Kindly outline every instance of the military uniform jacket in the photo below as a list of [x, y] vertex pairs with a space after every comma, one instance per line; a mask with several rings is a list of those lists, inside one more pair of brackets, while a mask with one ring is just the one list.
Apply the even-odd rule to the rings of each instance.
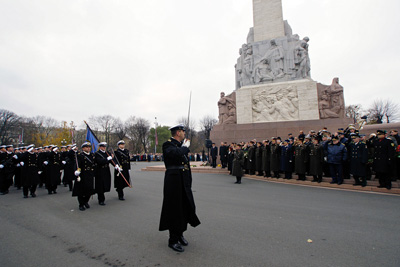
[[47, 162], [48, 160], [47, 170], [46, 185], [50, 185], [53, 186], [57, 185], [61, 183], [61, 172], [60, 174], [61, 166], [61, 154], [52, 151], [48, 153], [48, 155]]
[[72, 149], [68, 151], [67, 152], [64, 159], [66, 161], [66, 165], [64, 165], [64, 174], [63, 181], [65, 184], [69, 184], [71, 182], [75, 179], [74, 171], [77, 170], [73, 167], [77, 164], [75, 163], [76, 159], [76, 152]]
[[97, 166], [95, 174], [95, 192], [98, 193], [110, 192], [111, 184], [111, 177], [110, 166], [109, 168], [110, 161], [107, 160], [108, 155], [106, 153], [99, 150], [95, 154], [95, 159]]
[[294, 156], [293, 149], [292, 145], [288, 144], [287, 146], [283, 146], [281, 147], [281, 151], [280, 170], [281, 170], [285, 172], [292, 172], [293, 170], [293, 158]]
[[365, 176], [366, 174], [366, 165], [368, 161], [368, 149], [366, 143], [362, 142], [358, 142], [356, 145], [353, 141], [349, 145], [349, 151], [350, 169], [350, 173], [355, 176]]
[[265, 171], [269, 171], [270, 167], [270, 147], [268, 144], [262, 147], [262, 170]]
[[389, 173], [391, 170], [392, 163], [394, 156], [395, 152], [395, 148], [394, 143], [389, 139], [386, 138], [382, 139], [376, 139], [373, 144], [374, 148], [373, 164], [373, 168], [375, 172], [385, 173]]
[[244, 158], [244, 154], [243, 150], [235, 150], [233, 164], [232, 175], [236, 177], [241, 177], [243, 176]]
[[252, 144], [249, 148], [248, 153], [248, 169], [254, 171], [256, 170], [256, 147], [253, 145]]
[[[129, 150], [125, 149], [124, 150], [118, 149], [114, 152], [114, 154], [116, 159], [114, 159], [115, 163], [121, 165], [119, 166], [123, 169], [121, 172], [127, 181], [127, 182], [131, 183], [130, 180], [130, 172], [129, 174], [130, 166], [130, 161]], [[129, 186], [128, 185], [125, 181], [123, 177], [121, 175], [116, 169], [114, 172], [114, 188], [121, 189], [122, 189]]]
[[307, 150], [308, 146], [304, 144], [300, 144], [295, 146], [295, 173], [300, 174], [305, 174], [307, 170], [308, 158]]
[[323, 174], [323, 170], [324, 154], [323, 145], [321, 144], [311, 144], [308, 146], [309, 162], [309, 166], [310, 166], [309, 170], [309, 174], [314, 176], [321, 175]]
[[256, 169], [258, 171], [262, 171], [262, 166], [263, 168], [262, 163], [263, 163], [262, 160], [262, 156], [263, 146], [260, 146], [255, 148], [255, 153]]
[[19, 159], [15, 159], [14, 156], [15, 155], [13, 152], [9, 153], [10, 152], [5, 152], [1, 154], [1, 157], [0, 164], [4, 165], [4, 167], [2, 170], [3, 174], [4, 174], [7, 176], [13, 175], [17, 164], [19, 161]]
[[81, 179], [79, 182], [75, 180], [73, 188], [72, 196], [89, 196], [94, 194], [94, 178], [96, 169], [96, 165], [95, 158], [93, 153], [85, 154], [87, 153], [83, 152], [77, 155], [78, 166], [75, 165], [75, 169], [78, 169], [78, 167], [82, 170], [79, 176]]
[[166, 167], [165, 177], [164, 175], [163, 201], [159, 229], [161, 231], [166, 230], [170, 230], [176, 233], [181, 233], [185, 231], [188, 223], [195, 228], [200, 222], [196, 214], [196, 208], [192, 192], [192, 177], [189, 162], [187, 157], [190, 150], [186, 147], [182, 147], [182, 143], [172, 138], [171, 138], [162, 145], [165, 168]]
[[271, 171], [276, 172], [280, 170], [280, 162], [279, 164], [280, 158], [280, 146], [277, 144], [271, 144], [270, 147], [270, 165]]
[[24, 166], [21, 167], [21, 174], [22, 186], [26, 186], [28, 187], [33, 185], [37, 185], [39, 182], [39, 175], [38, 173], [39, 169], [39, 165], [38, 154], [36, 153], [25, 152], [25, 153], [20, 154], [20, 161], [24, 162]]

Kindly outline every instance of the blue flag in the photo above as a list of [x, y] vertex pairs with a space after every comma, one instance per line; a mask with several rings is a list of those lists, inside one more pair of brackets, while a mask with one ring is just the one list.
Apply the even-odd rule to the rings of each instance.
[[91, 152], [93, 153], [97, 151], [97, 149], [99, 142], [96, 137], [95, 135], [89, 127], [87, 125], [87, 131], [86, 140], [90, 142], [92, 146]]

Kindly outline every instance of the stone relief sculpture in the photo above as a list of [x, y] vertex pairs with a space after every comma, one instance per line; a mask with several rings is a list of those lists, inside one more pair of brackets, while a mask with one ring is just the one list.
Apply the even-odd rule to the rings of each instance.
[[265, 90], [259, 91], [255, 93], [252, 99], [253, 121], [261, 122], [262, 121], [280, 121], [293, 120], [298, 119], [298, 101], [297, 90], [290, 86], [288, 87], [280, 87], [268, 92]]
[[253, 34], [254, 36], [253, 28], [250, 29], [247, 39], [247, 43], [243, 45], [239, 53], [240, 55], [235, 66], [236, 89], [249, 85], [286, 81], [300, 79], [310, 78], [310, 61], [308, 49], [309, 45], [309, 37], [304, 37], [301, 41], [296, 33], [293, 35], [289, 24], [285, 20], [285, 36], [274, 39], [254, 42]]
[[345, 108], [343, 91], [343, 87], [339, 83], [339, 78], [334, 78], [331, 85], [329, 86], [318, 83], [317, 86], [318, 90], [319, 104], [318, 103], [320, 116], [321, 119], [334, 118], [344, 118], [344, 112]]
[[236, 106], [235, 93], [230, 94], [232, 95], [225, 96], [225, 92], [221, 92], [220, 95], [220, 100], [218, 101], [219, 115], [219, 121], [216, 125], [227, 124], [235, 124], [236, 122]]

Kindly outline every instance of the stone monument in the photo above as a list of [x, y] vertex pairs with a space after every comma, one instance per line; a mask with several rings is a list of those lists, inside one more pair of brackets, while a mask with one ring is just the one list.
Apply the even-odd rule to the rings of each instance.
[[283, 20], [281, 0], [253, 0], [253, 18], [254, 26], [249, 30], [246, 43], [241, 46], [235, 66], [235, 91], [228, 96], [222, 93], [218, 102], [219, 112], [219, 121], [211, 133], [211, 139], [216, 142], [221, 141], [233, 142], [250, 140], [254, 138], [264, 139], [301, 130], [307, 131], [312, 129], [317, 130], [325, 126], [332, 131], [336, 131], [338, 127], [343, 127], [350, 123], [350, 120], [345, 118], [344, 111], [345, 107], [344, 103], [343, 90], [338, 78], [334, 78], [331, 85], [324, 85], [311, 79], [311, 67], [309, 53], [309, 37], [300, 38], [297, 34], [293, 34], [289, 23]]

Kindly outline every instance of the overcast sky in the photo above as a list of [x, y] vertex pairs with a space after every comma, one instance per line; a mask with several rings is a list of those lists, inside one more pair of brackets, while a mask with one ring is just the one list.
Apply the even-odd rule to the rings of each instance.
[[[186, 0], [142, 0], [0, 0], [0, 108], [7, 109], [23, 116], [44, 115], [80, 125], [92, 115], [111, 115], [125, 120], [132, 115], [145, 118], [153, 123], [156, 116], [160, 125], [171, 125], [176, 123], [178, 118], [187, 117], [190, 90], [192, 94], [191, 120], [198, 121], [207, 114], [218, 118], [217, 104], [221, 90], [228, 94], [234, 90], [234, 68], [240, 47], [245, 42], [249, 29], [253, 24], [251, 0], [204, 0], [200, 1]], [[395, 84], [399, 74], [400, 54], [399, 50], [400, 0], [283, 0], [283, 17], [300, 37], [308, 36], [312, 79], [330, 85], [333, 77], [340, 77], [340, 84], [345, 88], [345, 104], [361, 104], [366, 108], [377, 98], [388, 99], [399, 102], [400, 92]]]

